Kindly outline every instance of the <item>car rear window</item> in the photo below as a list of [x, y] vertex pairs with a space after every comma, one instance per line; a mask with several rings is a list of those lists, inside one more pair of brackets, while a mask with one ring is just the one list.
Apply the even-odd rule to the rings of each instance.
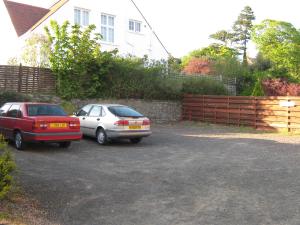
[[28, 105], [28, 115], [31, 116], [65, 116], [67, 115], [61, 107], [57, 105], [38, 105], [34, 104], [36, 105]]
[[131, 108], [124, 106], [112, 106], [108, 107], [108, 110], [115, 115], [121, 117], [143, 117], [143, 115], [136, 111]]

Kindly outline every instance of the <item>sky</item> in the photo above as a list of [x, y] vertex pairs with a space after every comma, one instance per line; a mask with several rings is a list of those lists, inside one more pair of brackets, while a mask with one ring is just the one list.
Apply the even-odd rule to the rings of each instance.
[[[136, 0], [135, 1], [169, 52], [176, 57], [181, 57], [187, 54], [191, 51], [209, 45], [213, 40], [209, 39], [209, 35], [223, 29], [229, 30], [243, 8], [248, 5], [252, 8], [256, 17], [255, 23], [259, 23], [265, 19], [272, 19], [286, 21], [292, 23], [296, 28], [300, 28], [300, 0], [209, 0], [207, 1], [199, 0]], [[55, 0], [13, 0], [20, 2], [43, 7], [48, 7], [57, 1]], [[250, 45], [250, 56], [254, 57], [256, 53], [254, 45]], [[6, 52], [2, 50], [0, 53], [0, 64], [1, 62], [1, 56]], [[7, 43], [13, 44], [11, 39], [6, 39]], [[8, 32], [13, 32], [10, 30], [5, 32], [6, 27], [4, 27], [4, 34]], [[128, 0], [119, 0], [122, 1], [128, 1], [128, 5], [132, 3]], [[5, 36], [1, 35], [3, 40]], [[8, 48], [9, 44], [4, 47]], [[1, 39], [0, 43], [3, 43]]]

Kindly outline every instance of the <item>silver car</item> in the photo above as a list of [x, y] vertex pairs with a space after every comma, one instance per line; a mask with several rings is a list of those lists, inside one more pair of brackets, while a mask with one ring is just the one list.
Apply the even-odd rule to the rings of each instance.
[[149, 119], [133, 109], [127, 106], [114, 104], [90, 104], [83, 107], [74, 115], [80, 119], [81, 130], [86, 136], [96, 137], [98, 143], [102, 145], [106, 144], [109, 140], [116, 139], [129, 139], [133, 143], [139, 143], [142, 139], [144, 137], [151, 135], [150, 125], [150, 121]]

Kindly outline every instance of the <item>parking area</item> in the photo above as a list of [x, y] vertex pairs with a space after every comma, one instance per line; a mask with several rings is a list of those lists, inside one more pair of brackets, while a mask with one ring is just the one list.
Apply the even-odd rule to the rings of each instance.
[[98, 224], [109, 225], [171, 225], [226, 224], [230, 225], [241, 224], [300, 224], [300, 137], [274, 134], [263, 134], [240, 128], [183, 123], [173, 125], [156, 125], [153, 129], [153, 135], [136, 145], [125, 142], [113, 143], [107, 146], [99, 146], [95, 140], [88, 138], [73, 144], [68, 150], [49, 145], [29, 145], [26, 151], [14, 151], [19, 169], [19, 180], [29, 196], [37, 200], [51, 222], [64, 225], [94, 225]]

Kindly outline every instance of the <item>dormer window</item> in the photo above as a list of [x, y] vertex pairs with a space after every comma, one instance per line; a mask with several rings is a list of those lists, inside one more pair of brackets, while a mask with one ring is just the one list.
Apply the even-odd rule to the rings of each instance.
[[140, 21], [130, 20], [129, 21], [129, 31], [136, 32], [136, 33], [140, 33], [141, 31], [141, 23]]
[[82, 26], [88, 26], [89, 24], [89, 10], [80, 8], [75, 8], [74, 11], [74, 23], [79, 25]]

